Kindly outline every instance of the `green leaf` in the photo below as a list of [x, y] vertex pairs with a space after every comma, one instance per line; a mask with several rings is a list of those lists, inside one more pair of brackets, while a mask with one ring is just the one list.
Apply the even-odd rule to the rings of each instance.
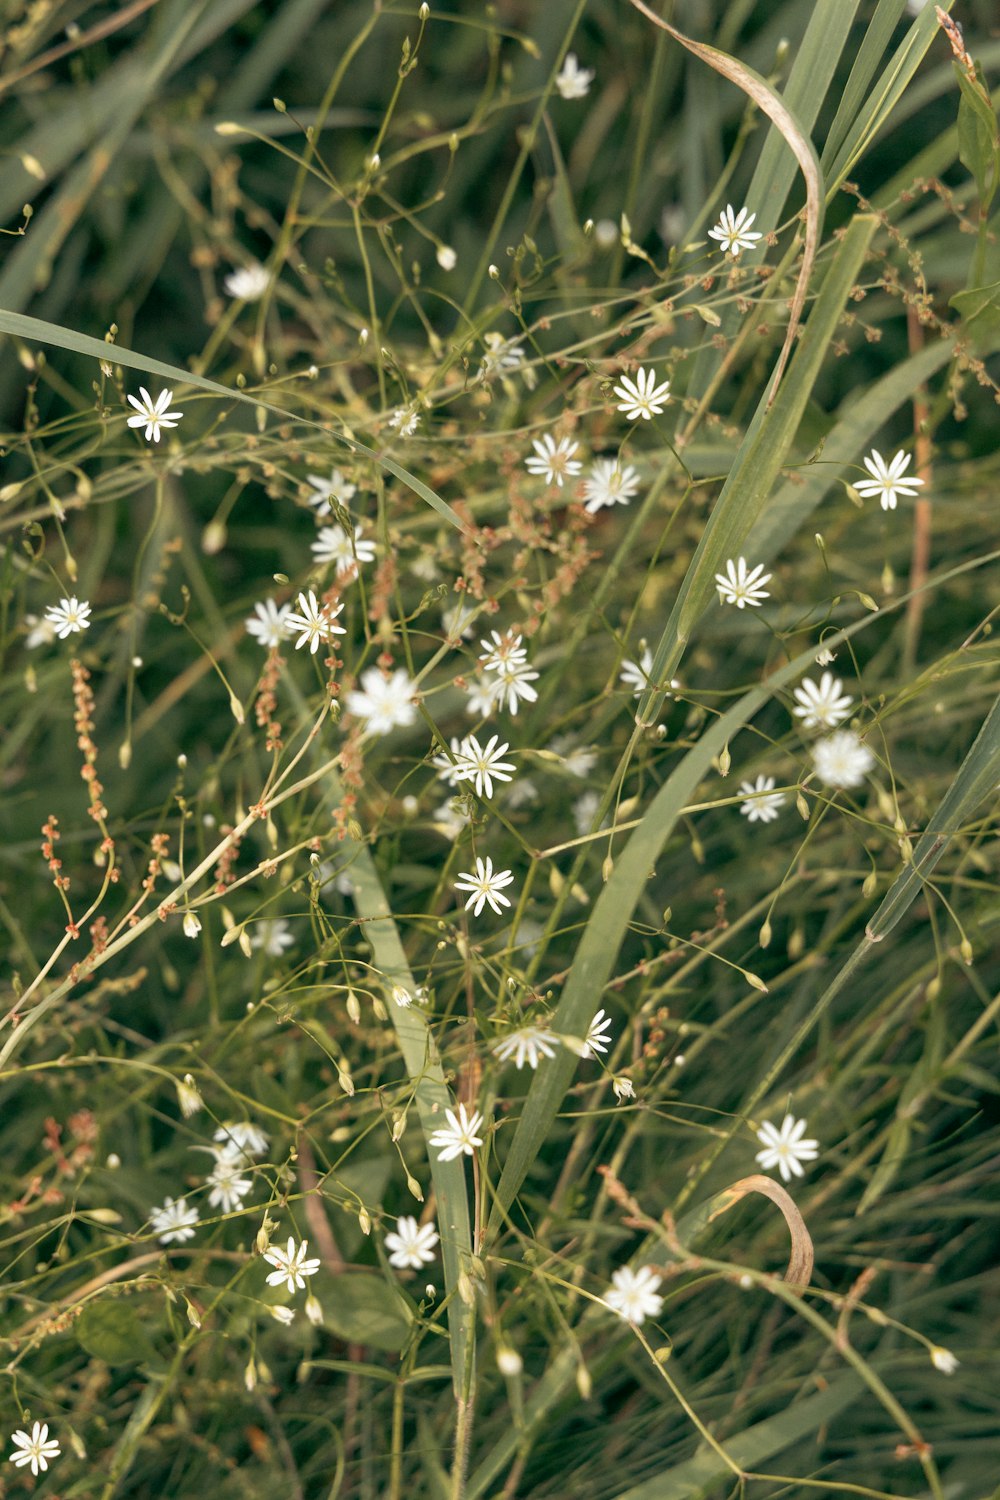
[[988, 285], [958, 292], [949, 299], [949, 305], [962, 317], [963, 331], [975, 335], [978, 345], [981, 338], [994, 339], [1000, 332], [1000, 281]]
[[406, 1302], [389, 1282], [380, 1276], [357, 1272], [344, 1272], [332, 1279], [322, 1298], [324, 1325], [346, 1341], [393, 1352], [402, 1348], [410, 1332], [412, 1317]]
[[958, 132], [959, 158], [974, 177], [981, 208], [986, 211], [996, 191], [1000, 169], [1000, 143], [998, 139], [997, 120], [991, 105], [989, 92], [978, 68], [976, 80], [971, 79], [964, 68], [956, 61], [954, 65], [961, 95], [959, 105], [957, 126]]
[[133, 1306], [122, 1300], [105, 1299], [89, 1302], [83, 1309], [73, 1326], [75, 1337], [88, 1353], [110, 1365], [127, 1364], [146, 1359], [155, 1353]]

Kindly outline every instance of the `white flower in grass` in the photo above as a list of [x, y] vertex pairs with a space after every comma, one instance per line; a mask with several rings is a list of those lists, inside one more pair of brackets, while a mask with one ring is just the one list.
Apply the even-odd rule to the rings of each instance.
[[612, 1078], [612, 1088], [618, 1102], [620, 1103], [627, 1099], [635, 1099], [635, 1090], [632, 1082], [627, 1076], [619, 1075]]
[[952, 1375], [959, 1366], [959, 1360], [951, 1351], [941, 1346], [932, 1346], [930, 1350], [931, 1361], [937, 1370], [947, 1375]]
[[547, 483], [562, 487], [565, 477], [575, 477], [582, 470], [582, 462], [574, 459], [573, 455], [580, 445], [563, 436], [557, 444], [551, 434], [545, 433], [541, 440], [533, 440], [532, 444], [536, 454], [525, 459], [525, 466], [530, 473], [543, 477]]
[[818, 685], [808, 678], [804, 679], [801, 685], [795, 689], [793, 694], [799, 705], [792, 710], [793, 715], [803, 720], [803, 729], [818, 727], [833, 728], [848, 717], [853, 699], [843, 693], [843, 683], [830, 672], [824, 672]]
[[516, 770], [514, 763], [502, 761], [502, 757], [510, 747], [507, 743], [499, 744], [499, 735], [492, 736], [485, 747], [481, 746], [475, 735], [469, 735], [462, 741], [457, 754], [454, 774], [456, 782], [472, 779], [478, 797], [493, 798], [493, 781], [508, 782], [512, 780], [511, 774]]
[[751, 822], [769, 822], [777, 818], [787, 799], [784, 793], [774, 793], [775, 777], [759, 774], [753, 783], [747, 780], [740, 783], [738, 790], [747, 800], [740, 804], [739, 812]]
[[290, 632], [288, 621], [292, 611], [291, 605], [287, 604], [278, 606], [273, 599], [269, 598], [254, 605], [254, 616], [246, 618], [245, 625], [247, 633], [253, 637], [266, 649], [276, 648], [289, 638]]
[[184, 412], [167, 410], [173, 398], [173, 390], [162, 390], [154, 403], [145, 387], [140, 387], [141, 402], [130, 394], [126, 398], [138, 414], [127, 418], [127, 425], [131, 428], [145, 427], [144, 437], [148, 441], [159, 442], [161, 428], [171, 429], [178, 424]]
[[817, 664], [821, 666], [826, 666], [831, 664], [836, 658], [836, 652], [825, 646], [823, 646], [816, 655], [815, 659]]
[[448, 1124], [434, 1131], [429, 1139], [429, 1145], [437, 1151], [439, 1161], [450, 1161], [463, 1153], [472, 1157], [475, 1148], [484, 1143], [477, 1133], [483, 1126], [483, 1118], [478, 1109], [469, 1114], [464, 1103], [459, 1103], [457, 1113], [446, 1107], [445, 1112]]
[[533, 781], [527, 777], [522, 777], [512, 785], [506, 797], [506, 803], [509, 810], [516, 810], [521, 807], [531, 805], [539, 800], [539, 793]]
[[248, 1121], [242, 1122], [228, 1122], [218, 1126], [212, 1138], [221, 1145], [223, 1153], [231, 1155], [249, 1165], [255, 1157], [266, 1155], [269, 1145], [269, 1137], [260, 1127]]
[[61, 640], [73, 633], [81, 632], [89, 627], [91, 608], [89, 602], [79, 600], [74, 596], [61, 599], [58, 605], [47, 607], [46, 612], [46, 619]]
[[853, 731], [841, 730], [817, 742], [812, 751], [815, 772], [826, 785], [838, 789], [854, 788], [860, 785], [875, 763], [875, 756]]
[[198, 1208], [188, 1206], [185, 1198], [175, 1201], [172, 1197], [167, 1196], [162, 1207], [150, 1208], [149, 1219], [152, 1230], [163, 1244], [174, 1242], [182, 1243], [194, 1237], [195, 1231], [193, 1226], [199, 1222]]
[[[633, 696], [640, 697], [651, 685], [651, 675], [653, 664], [653, 654], [650, 648], [645, 647], [638, 662], [624, 659], [620, 673], [620, 681], [633, 689]], [[680, 688], [680, 680], [671, 678], [669, 685], [671, 690], [665, 695], [669, 698], [673, 696], [673, 692]]]
[[251, 936], [251, 946], [256, 950], [262, 950], [266, 957], [280, 958], [284, 952], [294, 946], [295, 940], [287, 920], [281, 918], [263, 919], [257, 923]]
[[554, 738], [548, 748], [561, 758], [564, 769], [574, 776], [582, 779], [592, 771], [598, 760], [598, 753], [594, 748], [587, 746], [573, 746], [570, 735], [561, 735]]
[[580, 67], [576, 55], [572, 52], [568, 52], [564, 60], [561, 70], [554, 80], [557, 91], [564, 100], [573, 100], [585, 97], [595, 76], [595, 70]]
[[35, 1421], [30, 1436], [25, 1430], [18, 1430], [13, 1433], [11, 1439], [16, 1451], [9, 1455], [9, 1461], [18, 1467], [30, 1464], [33, 1477], [47, 1470], [48, 1462], [60, 1456], [61, 1449], [58, 1442], [48, 1437], [49, 1428], [48, 1424]]
[[743, 249], [753, 249], [762, 236], [760, 232], [752, 231], [750, 227], [756, 218], [756, 213], [750, 214], [746, 205], [735, 216], [731, 205], [727, 205], [716, 226], [709, 230], [709, 236], [717, 240], [724, 253], [731, 253], [735, 259]]
[[28, 612], [25, 616], [25, 624], [30, 628], [24, 642], [27, 649], [34, 649], [40, 646], [51, 644], [56, 637], [56, 628], [52, 621], [44, 618], [40, 620], [38, 616]]
[[437, 262], [442, 269], [446, 271], [452, 271], [457, 263], [457, 254], [453, 247], [441, 243], [437, 248], [435, 257]]
[[226, 292], [234, 299], [249, 302], [257, 301], [265, 294], [270, 281], [270, 274], [264, 266], [254, 260], [249, 266], [237, 268], [224, 279], [223, 285]]
[[872, 478], [855, 482], [854, 487], [865, 499], [879, 495], [882, 510], [896, 509], [898, 495], [908, 498], [917, 494], [918, 488], [924, 484], [924, 479], [908, 475], [906, 471], [910, 463], [910, 456], [902, 450], [898, 451], [888, 465], [878, 451], [874, 450], [862, 461]]
[[417, 429], [421, 419], [419, 414], [413, 406], [395, 409], [388, 418], [388, 425], [397, 431], [401, 437], [407, 437], [413, 434]]
[[512, 1032], [493, 1044], [492, 1049], [496, 1057], [502, 1062], [513, 1059], [517, 1069], [521, 1070], [526, 1063], [535, 1071], [542, 1057], [551, 1058], [555, 1056], [558, 1045], [558, 1037], [535, 1026], [526, 1026]]
[[625, 1320], [636, 1326], [641, 1325], [647, 1317], [657, 1317], [662, 1310], [664, 1299], [656, 1293], [663, 1280], [648, 1267], [641, 1267], [636, 1271], [625, 1265], [614, 1272], [612, 1278], [612, 1287], [605, 1295], [604, 1300]]
[[495, 630], [491, 632], [492, 642], [481, 638], [480, 645], [483, 653], [479, 659], [480, 666], [486, 671], [501, 671], [507, 666], [513, 664], [525, 664], [528, 654], [522, 643], [523, 637], [510, 631], [503, 635]]
[[735, 562], [731, 559], [726, 562], [726, 574], [716, 574], [715, 579], [720, 595], [720, 602], [732, 604], [741, 610], [747, 605], [758, 606], [770, 595], [764, 587], [772, 575], [764, 572], [762, 563], [751, 569], [747, 568], [746, 560], [741, 556]]
[[433, 1222], [420, 1226], [413, 1216], [402, 1216], [397, 1219], [396, 1230], [385, 1235], [385, 1246], [389, 1252], [389, 1264], [400, 1269], [407, 1268], [418, 1270], [435, 1260], [435, 1247], [440, 1240]]
[[208, 1200], [211, 1207], [220, 1206], [225, 1214], [237, 1210], [253, 1186], [252, 1179], [240, 1175], [245, 1166], [241, 1158], [226, 1150], [216, 1153], [216, 1160], [211, 1172], [206, 1179], [206, 1184], [211, 1189]]
[[404, 669], [396, 669], [390, 677], [385, 677], [376, 666], [363, 671], [361, 678], [362, 690], [352, 690], [346, 695], [345, 704], [347, 711], [365, 720], [369, 731], [379, 735], [386, 734], [396, 727], [412, 724], [417, 714], [412, 698], [417, 686]]
[[353, 540], [339, 524], [329, 527], [322, 527], [311, 547], [316, 562], [320, 564], [332, 562], [336, 564], [338, 575], [355, 574], [359, 565], [373, 561], [375, 556], [375, 542], [363, 538], [363, 526], [355, 526]]
[[452, 842], [456, 841], [459, 836], [468, 825], [470, 821], [469, 815], [456, 812], [448, 801], [433, 811], [432, 819], [435, 830]]
[[483, 381], [491, 379], [495, 374], [505, 378], [515, 373], [520, 373], [528, 389], [534, 389], [537, 383], [537, 377], [534, 370], [525, 365], [526, 355], [524, 347], [513, 340], [505, 340], [499, 332], [491, 331], [483, 335], [487, 350], [481, 361], [481, 373]]
[[620, 398], [617, 408], [630, 420], [651, 420], [654, 415], [659, 415], [669, 401], [670, 383], [669, 379], [657, 386], [655, 369], [640, 368], [634, 380], [625, 375], [613, 388], [614, 394]]
[[457, 786], [459, 779], [459, 758], [468, 740], [459, 738], [453, 735], [450, 739], [450, 756], [443, 751], [437, 753], [432, 759], [431, 764], [436, 768], [438, 777], [451, 786]]
[[496, 682], [488, 682], [485, 678], [477, 676], [468, 690], [466, 701], [466, 712], [480, 719], [490, 714], [496, 705]]
[[295, 644], [296, 651], [308, 643], [311, 654], [316, 654], [321, 641], [328, 644], [333, 635], [345, 635], [346, 630], [335, 622], [344, 607], [342, 603], [335, 606], [321, 605], [313, 591], [300, 592], [297, 597], [298, 610], [287, 615], [286, 624], [291, 632], [301, 632]]
[[491, 858], [487, 857], [485, 864], [481, 857], [476, 857], [476, 873], [461, 872], [458, 880], [454, 881], [454, 888], [463, 893], [470, 893], [465, 905], [466, 910], [473, 906], [474, 916], [479, 916], [486, 902], [495, 914], [500, 915], [502, 907], [509, 907], [512, 902], [501, 892], [514, 881], [512, 872], [508, 870], [494, 872]]
[[[574, 822], [578, 835], [583, 836], [589, 832], [600, 804], [600, 798], [595, 790], [588, 790], [571, 804]], [[604, 827], [608, 825], [606, 819]]]
[[765, 1170], [778, 1169], [784, 1182], [789, 1182], [793, 1176], [804, 1176], [803, 1163], [816, 1159], [819, 1150], [818, 1141], [811, 1139], [803, 1139], [806, 1123], [804, 1119], [796, 1121], [791, 1114], [786, 1114], [779, 1129], [769, 1122], [765, 1122], [757, 1132], [757, 1137], [764, 1145], [765, 1149], [755, 1155], [755, 1159]]
[[501, 709], [505, 707], [511, 714], [516, 715], [520, 698], [530, 703], [537, 701], [537, 692], [530, 684], [539, 678], [539, 673], [530, 670], [527, 663], [509, 662], [500, 670], [492, 690], [493, 703]]
[[595, 1015], [590, 1025], [584, 1045], [580, 1053], [581, 1058], [586, 1058], [607, 1052], [611, 1039], [610, 1034], [611, 1020], [602, 1008]]
[[357, 492], [357, 487], [347, 479], [339, 468], [333, 468], [328, 480], [314, 474], [307, 474], [306, 478], [314, 493], [307, 497], [308, 502], [321, 516], [332, 514], [331, 500], [345, 507]]
[[184, 1118], [190, 1118], [204, 1107], [204, 1100], [192, 1075], [188, 1072], [176, 1085], [179, 1105]]
[[619, 459], [600, 458], [594, 461], [584, 482], [584, 496], [585, 510], [594, 515], [599, 509], [617, 504], [627, 505], [638, 492], [640, 483], [638, 473], [632, 465], [621, 466]]
[[276, 1286], [285, 1283], [289, 1292], [305, 1288], [305, 1282], [303, 1278], [314, 1275], [321, 1265], [320, 1259], [307, 1259], [307, 1250], [308, 1240], [303, 1240], [296, 1248], [293, 1237], [289, 1237], [286, 1250], [273, 1246], [264, 1253], [263, 1259], [277, 1268], [266, 1276], [266, 1284]]

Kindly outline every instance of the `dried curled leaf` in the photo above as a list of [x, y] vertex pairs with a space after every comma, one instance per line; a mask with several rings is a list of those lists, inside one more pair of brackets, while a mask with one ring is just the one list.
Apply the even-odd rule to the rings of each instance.
[[793, 1289], [801, 1289], [809, 1285], [814, 1265], [814, 1250], [812, 1240], [800, 1211], [787, 1191], [774, 1180], [762, 1174], [753, 1174], [734, 1183], [717, 1195], [706, 1206], [704, 1224], [712, 1222], [727, 1212], [751, 1193], [757, 1193], [767, 1198], [779, 1208], [788, 1227], [791, 1240], [791, 1253], [783, 1278]]

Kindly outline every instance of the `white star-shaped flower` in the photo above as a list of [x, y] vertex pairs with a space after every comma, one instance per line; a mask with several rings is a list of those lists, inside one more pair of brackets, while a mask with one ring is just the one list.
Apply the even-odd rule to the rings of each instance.
[[364, 539], [362, 525], [354, 526], [353, 541], [340, 525], [321, 528], [311, 548], [317, 563], [336, 562], [338, 575], [356, 574], [359, 565], [373, 561], [375, 556], [375, 542]]
[[308, 643], [311, 654], [316, 653], [321, 642], [329, 643], [333, 635], [345, 635], [346, 630], [335, 622], [345, 606], [341, 603], [335, 606], [321, 605], [313, 591], [299, 591], [296, 601], [298, 608], [286, 616], [286, 623], [290, 631], [300, 633], [295, 645], [296, 651]]
[[793, 1175], [804, 1176], [802, 1163], [816, 1159], [819, 1150], [818, 1141], [802, 1138], [807, 1125], [805, 1119], [796, 1121], [791, 1114], [785, 1114], [780, 1130], [768, 1121], [757, 1131], [757, 1137], [765, 1146], [764, 1150], [756, 1154], [755, 1159], [766, 1171], [777, 1167], [783, 1180], [789, 1182]]
[[193, 1226], [199, 1222], [198, 1208], [188, 1206], [184, 1198], [175, 1201], [172, 1197], [167, 1196], [162, 1207], [150, 1208], [149, 1215], [150, 1227], [164, 1245], [173, 1242], [182, 1243], [194, 1237], [195, 1231]]
[[499, 744], [499, 735], [492, 736], [485, 747], [481, 746], [476, 736], [470, 734], [461, 743], [455, 759], [454, 781], [472, 780], [478, 797], [493, 798], [493, 779], [502, 782], [510, 782], [516, 768], [513, 763], [503, 761], [502, 756], [510, 749], [507, 743]]
[[81, 632], [89, 627], [91, 608], [89, 602], [79, 600], [75, 596], [61, 599], [58, 605], [48, 607], [45, 612], [46, 620], [54, 629], [57, 636], [62, 640], [72, 633]]
[[233, 299], [248, 302], [258, 301], [267, 290], [270, 280], [270, 274], [266, 268], [258, 262], [254, 261], [247, 266], [237, 268], [226, 276], [223, 283], [224, 289]]
[[801, 719], [805, 729], [817, 727], [833, 728], [848, 717], [853, 699], [843, 693], [843, 683], [830, 672], [823, 672], [818, 685], [808, 678], [804, 679], [801, 685], [794, 690], [794, 696], [799, 705], [792, 710], [793, 715]]
[[738, 789], [740, 794], [748, 799], [741, 804], [739, 810], [751, 823], [756, 821], [769, 822], [777, 818], [786, 801], [785, 793], [774, 793], [775, 777], [759, 774], [754, 782], [745, 781], [741, 782]]
[[758, 606], [770, 595], [764, 587], [772, 575], [765, 573], [761, 564], [749, 570], [744, 557], [739, 557], [735, 562], [730, 558], [726, 563], [726, 574], [716, 574], [715, 579], [720, 595], [720, 602], [731, 603], [741, 610], [747, 605]]
[[669, 401], [670, 383], [669, 379], [657, 386], [656, 373], [653, 369], [640, 368], [634, 380], [625, 375], [613, 388], [614, 394], [620, 398], [617, 408], [630, 420], [651, 420], [654, 415], [659, 415]]
[[254, 604], [254, 616], [246, 618], [245, 625], [247, 633], [256, 639], [266, 649], [276, 648], [289, 638], [288, 619], [292, 612], [290, 604], [278, 606], [273, 599], [269, 598]]
[[504, 634], [494, 630], [491, 634], [491, 641], [481, 639], [480, 644], [483, 653], [479, 659], [479, 664], [484, 670], [499, 671], [511, 663], [522, 664], [527, 660], [527, 652], [522, 643], [523, 637], [511, 631]]
[[398, 431], [401, 437], [406, 437], [412, 435], [420, 424], [420, 414], [412, 407], [396, 409], [389, 417], [388, 422], [389, 426]]
[[263, 1156], [268, 1151], [269, 1137], [260, 1127], [248, 1121], [243, 1122], [227, 1122], [219, 1126], [214, 1133], [213, 1139], [221, 1145], [224, 1152], [243, 1160], [246, 1164], [250, 1164], [255, 1156]]
[[459, 879], [454, 882], [454, 888], [462, 893], [471, 892], [465, 906], [466, 911], [473, 906], [474, 915], [479, 916], [485, 903], [489, 904], [495, 914], [500, 915], [502, 907], [509, 907], [511, 902], [501, 891], [513, 882], [512, 872], [508, 870], [494, 872], [491, 858], [487, 857], [486, 861], [477, 856], [475, 874], [461, 871]]
[[662, 1310], [664, 1299], [657, 1294], [662, 1279], [648, 1267], [641, 1267], [635, 1271], [626, 1266], [614, 1271], [612, 1278], [612, 1287], [605, 1295], [604, 1300], [625, 1320], [636, 1326], [641, 1325], [647, 1317], [657, 1317]]
[[321, 1265], [320, 1259], [307, 1259], [307, 1250], [308, 1240], [303, 1240], [296, 1248], [293, 1237], [289, 1237], [286, 1250], [282, 1250], [278, 1247], [271, 1247], [264, 1254], [263, 1259], [278, 1269], [268, 1274], [266, 1280], [268, 1285], [279, 1285], [284, 1281], [290, 1293], [305, 1288], [305, 1282], [303, 1278], [314, 1275]]
[[580, 67], [576, 55], [570, 51], [566, 56], [561, 69], [555, 80], [555, 87], [563, 100], [573, 100], [585, 97], [595, 76], [595, 70]]
[[554, 1057], [558, 1046], [558, 1037], [535, 1026], [525, 1026], [509, 1034], [493, 1044], [492, 1050], [497, 1058], [503, 1062], [513, 1058], [516, 1068], [520, 1071], [526, 1062], [533, 1070], [537, 1069], [540, 1059]]
[[611, 1019], [602, 1008], [595, 1015], [590, 1025], [580, 1056], [586, 1058], [607, 1052], [611, 1039], [610, 1035]]
[[449, 1161], [463, 1153], [472, 1157], [475, 1148], [484, 1144], [477, 1132], [483, 1127], [483, 1118], [478, 1109], [469, 1114], [464, 1103], [459, 1103], [457, 1114], [447, 1107], [445, 1111], [448, 1125], [435, 1130], [429, 1138], [429, 1145], [438, 1151], [438, 1160]]
[[370, 732], [380, 735], [388, 733], [395, 727], [412, 724], [417, 713], [412, 698], [417, 686], [404, 669], [397, 669], [387, 678], [376, 666], [365, 670], [361, 677], [362, 690], [351, 690], [346, 696], [345, 705], [348, 712], [364, 719]]
[[601, 458], [594, 461], [584, 482], [584, 504], [588, 513], [595, 514], [599, 509], [617, 504], [627, 505], [638, 492], [640, 483], [638, 473], [632, 465], [621, 466], [617, 459]]
[[731, 205], [727, 205], [716, 226], [709, 230], [709, 236], [719, 241], [724, 253], [731, 253], [735, 259], [743, 249], [753, 249], [762, 236], [760, 232], [752, 231], [750, 227], [756, 218], [756, 213], [750, 214], [746, 205], [735, 215]]
[[347, 479], [338, 468], [334, 468], [327, 480], [315, 474], [307, 474], [306, 478], [314, 493], [307, 497], [309, 504], [316, 509], [321, 517], [332, 513], [331, 500], [345, 507], [357, 492], [357, 487]]
[[492, 701], [498, 708], [506, 708], [511, 714], [516, 715], [520, 698], [530, 703], [537, 701], [537, 692], [530, 684], [539, 678], [539, 673], [530, 670], [527, 663], [508, 662], [500, 669], [492, 689]]
[[216, 1152], [214, 1165], [205, 1183], [211, 1188], [208, 1201], [211, 1207], [221, 1206], [223, 1212], [228, 1213], [237, 1210], [253, 1186], [252, 1180], [241, 1175], [243, 1164], [241, 1158], [226, 1150]]
[[575, 477], [582, 470], [582, 462], [572, 459], [580, 444], [563, 437], [556, 443], [551, 434], [545, 433], [541, 439], [531, 441], [536, 454], [525, 459], [525, 466], [530, 473], [543, 477], [547, 483], [562, 487], [565, 477]]
[[268, 918], [257, 923], [251, 936], [251, 946], [256, 950], [262, 950], [266, 956], [278, 958], [282, 956], [286, 950], [294, 946], [295, 939], [290, 930], [289, 922], [282, 918]]
[[898, 494], [908, 498], [917, 494], [918, 488], [926, 482], [921, 478], [905, 474], [910, 462], [910, 456], [902, 450], [898, 451], [888, 465], [878, 451], [874, 450], [862, 460], [872, 478], [855, 482], [854, 487], [865, 499], [879, 495], [882, 509], [887, 511], [896, 508]]
[[128, 393], [127, 400], [135, 408], [137, 415], [127, 418], [127, 425], [132, 428], [145, 427], [145, 440], [159, 443], [161, 427], [169, 429], [177, 426], [184, 412], [167, 410], [173, 398], [173, 390], [162, 390], [154, 403], [145, 387], [140, 387], [141, 402]]
[[861, 785], [865, 777], [875, 764], [875, 756], [853, 731], [841, 730], [815, 743], [812, 753], [815, 772], [825, 784], [836, 789], [848, 789]]
[[390, 1252], [389, 1263], [395, 1267], [418, 1270], [435, 1259], [435, 1247], [440, 1240], [433, 1223], [420, 1226], [413, 1216], [403, 1216], [397, 1219], [396, 1230], [385, 1235], [385, 1247]]
[[49, 1425], [35, 1421], [30, 1435], [23, 1430], [18, 1430], [13, 1433], [11, 1439], [17, 1451], [9, 1455], [9, 1461], [18, 1467], [30, 1464], [33, 1476], [46, 1471], [49, 1461], [59, 1456], [61, 1451], [58, 1441], [48, 1438]]

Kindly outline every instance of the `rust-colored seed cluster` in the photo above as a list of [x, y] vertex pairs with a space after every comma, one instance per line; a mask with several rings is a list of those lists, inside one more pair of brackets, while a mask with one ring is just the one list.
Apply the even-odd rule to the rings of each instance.
[[64, 891], [69, 889], [70, 883], [70, 877], [61, 874], [62, 862], [55, 853], [55, 846], [60, 838], [58, 830], [58, 819], [51, 813], [42, 828], [44, 839], [41, 850], [48, 864], [49, 869], [53, 876], [53, 882], [57, 890]]
[[257, 726], [266, 730], [266, 749], [270, 752], [279, 752], [283, 747], [281, 736], [282, 726], [275, 716], [277, 708], [277, 688], [284, 660], [276, 647], [269, 654], [258, 682], [255, 703], [255, 715]]
[[96, 771], [97, 747], [91, 735], [94, 725], [91, 715], [94, 704], [93, 694], [89, 686], [90, 672], [75, 658], [71, 663], [74, 704], [74, 723], [77, 734], [77, 743], [84, 756], [84, 762], [80, 774], [87, 784], [91, 800], [87, 811], [97, 824], [102, 824], [107, 815], [107, 810], [102, 800], [103, 788]]

